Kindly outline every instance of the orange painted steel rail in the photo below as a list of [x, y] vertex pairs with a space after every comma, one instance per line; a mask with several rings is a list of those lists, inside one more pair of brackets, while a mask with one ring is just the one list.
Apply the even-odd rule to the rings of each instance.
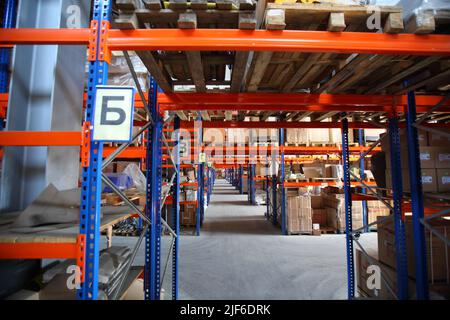
[[[326, 181], [320, 181], [314, 182], [307, 181], [303, 182], [284, 182], [284, 186], [288, 188], [291, 187], [298, 187], [317, 186], [332, 186], [343, 185], [343, 183], [342, 182]], [[363, 185], [359, 182], [351, 182], [351, 186], [354, 187], [361, 186]], [[363, 182], [367, 185], [372, 186], [376, 186], [376, 183], [367, 181], [368, 182]]]
[[[191, 30], [173, 29], [147, 29], [125, 30], [107, 29], [104, 34], [106, 50], [112, 51], [135, 50], [146, 50], [191, 51], [195, 50], [206, 51], [279, 51], [302, 52], [316, 52], [382, 54], [405, 55], [450, 55], [450, 37], [446, 35], [427, 35], [343, 32], [283, 30], [244, 30], [222, 29], [195, 29]], [[35, 44], [88, 45], [91, 32], [89, 28], [83, 29], [3, 29], [0, 35], [0, 45], [30, 45]]]
[[80, 146], [81, 142], [81, 131], [2, 131], [0, 134], [0, 146]]

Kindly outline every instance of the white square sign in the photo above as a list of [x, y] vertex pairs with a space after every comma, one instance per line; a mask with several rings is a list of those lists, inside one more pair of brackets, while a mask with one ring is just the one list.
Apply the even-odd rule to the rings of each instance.
[[93, 141], [119, 142], [130, 142], [132, 138], [133, 119], [134, 111], [134, 87], [97, 86], [97, 89], [95, 103], [95, 109], [93, 125]]

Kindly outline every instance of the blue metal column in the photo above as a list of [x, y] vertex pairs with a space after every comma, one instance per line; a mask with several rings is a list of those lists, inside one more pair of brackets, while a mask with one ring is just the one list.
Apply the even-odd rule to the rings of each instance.
[[[7, 93], [9, 85], [9, 70], [11, 53], [11, 49], [7, 48], [0, 48], [0, 93]], [[3, 19], [2, 28], [15, 28], [16, 6], [16, 0], [6, 0], [4, 6]], [[4, 119], [0, 119], [0, 130], [2, 130], [4, 125], [3, 120]]]
[[[99, 242], [100, 238], [101, 194], [102, 185], [101, 174], [103, 147], [103, 143], [99, 142], [90, 141], [89, 167], [82, 167], [82, 178], [80, 208], [80, 234], [86, 235], [85, 244], [85, 261], [84, 270], [85, 278], [80, 289], [77, 292], [78, 299], [89, 300], [96, 300], [98, 295], [99, 254], [100, 248]], [[95, 111], [95, 98], [97, 89], [96, 85], [107, 84], [108, 68], [108, 63], [97, 60], [89, 63], [89, 73], [85, 117], [85, 121], [93, 123], [93, 118]], [[108, 21], [111, 14], [111, 9], [112, 5], [109, 0], [94, 0], [93, 19], [99, 22], [98, 34], [100, 34], [101, 21]]]
[[272, 222], [275, 226], [277, 223], [277, 178], [276, 174], [273, 174], [272, 177], [272, 209], [273, 211]]
[[[363, 223], [364, 227], [368, 225], [368, 210], [367, 201], [363, 199], [362, 204]], [[360, 169], [360, 176], [361, 180], [365, 181], [365, 158], [361, 157], [359, 165]], [[364, 146], [365, 144], [364, 130], [363, 129], [359, 129], [358, 131], [359, 137], [358, 141], [360, 146]], [[361, 192], [362, 194], [366, 194], [366, 189], [362, 187]], [[369, 232], [369, 227], [365, 227], [364, 232]], [[364, 154], [362, 153], [359, 155], [361, 156]]]
[[173, 186], [173, 206], [172, 227], [175, 232], [177, 236], [174, 240], [174, 246], [172, 256], [172, 299], [177, 301], [178, 297], [178, 262], [179, 244], [180, 216], [180, 151], [179, 147], [180, 133], [180, 118], [177, 116], [175, 116], [174, 121], [174, 142], [173, 155], [176, 166], [177, 173], [176, 174]]
[[403, 300], [408, 299], [408, 276], [406, 251], [405, 234], [405, 227], [402, 215], [402, 201], [403, 191], [402, 180], [401, 161], [400, 138], [398, 126], [398, 120], [395, 114], [389, 118], [389, 128], [391, 164], [394, 210], [394, 225], [395, 241], [396, 255], [398, 299]]
[[266, 180], [266, 213], [265, 213], [267, 220], [269, 219], [270, 215], [270, 201], [269, 194], [270, 196], [269, 190], [270, 190], [269, 186], [270, 180], [268, 172], [267, 171]]
[[148, 99], [154, 125], [148, 131], [147, 157], [146, 158], [147, 163], [146, 168], [147, 179], [146, 206], [146, 216], [151, 220], [151, 225], [148, 229], [146, 237], [145, 256], [144, 291], [146, 300], [160, 300], [160, 270], [161, 236], [161, 222], [160, 199], [162, 184], [162, 136], [161, 136], [163, 124], [157, 105], [157, 94], [158, 88], [155, 80], [151, 76], [150, 81], [149, 95]]
[[244, 173], [244, 169], [242, 165], [240, 165], [239, 168], [239, 193], [242, 194], [243, 194], [243, 181], [244, 181], [243, 177]]
[[[199, 154], [196, 156], [198, 164], [197, 177], [198, 188], [197, 191], [197, 199], [196, 222], [196, 235], [199, 236], [200, 232], [201, 222], [203, 218], [204, 204], [204, 164], [199, 162]], [[198, 139], [199, 153], [203, 152], [201, 148], [203, 139], [203, 131], [201, 128], [201, 123], [202, 119], [199, 115], [196, 120], [200, 123], [200, 128], [197, 139]]]
[[408, 111], [406, 116], [408, 143], [408, 156], [410, 184], [414, 242], [414, 253], [416, 276], [416, 283], [417, 299], [421, 300], [425, 300], [429, 299], [428, 277], [427, 262], [426, 245], [424, 227], [421, 221], [424, 217], [424, 212], [423, 193], [421, 179], [420, 152], [419, 147], [417, 130], [414, 124], [416, 120], [416, 109], [415, 96], [414, 92], [408, 92]]
[[286, 196], [284, 184], [285, 180], [285, 155], [284, 151], [285, 135], [285, 131], [283, 128], [279, 130], [280, 142], [279, 141], [281, 151], [280, 156], [280, 171], [281, 171], [280, 175], [281, 183], [280, 181], [281, 195], [281, 227], [282, 233], [283, 235], [287, 235], [286, 214]]
[[251, 179], [249, 176], [250, 182], [250, 202], [252, 205], [256, 205], [256, 191], [255, 177], [255, 164], [250, 164]]
[[355, 286], [354, 261], [353, 242], [352, 231], [352, 204], [350, 174], [349, 148], [348, 129], [348, 119], [345, 117], [342, 121], [342, 159], [344, 178], [345, 211], [346, 221], [346, 243], [348, 283], [348, 299], [350, 300], [354, 298], [355, 292]]

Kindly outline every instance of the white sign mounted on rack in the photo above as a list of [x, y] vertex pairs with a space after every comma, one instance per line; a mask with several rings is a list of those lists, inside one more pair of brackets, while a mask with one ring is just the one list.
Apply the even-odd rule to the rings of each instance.
[[113, 142], [131, 142], [132, 138], [134, 107], [134, 95], [135, 91], [134, 87], [102, 86], [98, 85], [96, 93], [94, 118], [93, 123], [93, 134], [92, 136], [94, 141]]

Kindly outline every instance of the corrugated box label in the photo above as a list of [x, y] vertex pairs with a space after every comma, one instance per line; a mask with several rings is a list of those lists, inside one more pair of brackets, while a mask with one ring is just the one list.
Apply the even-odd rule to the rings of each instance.
[[450, 176], [442, 176], [442, 184], [450, 184]]
[[450, 161], [450, 153], [440, 153], [439, 156], [439, 161], [443, 162], [444, 161]]
[[423, 152], [425, 153], [420, 153], [420, 160], [423, 161], [427, 161], [431, 159], [431, 154], [427, 152]]
[[433, 183], [433, 181], [432, 176], [422, 176], [422, 184], [429, 184]]

